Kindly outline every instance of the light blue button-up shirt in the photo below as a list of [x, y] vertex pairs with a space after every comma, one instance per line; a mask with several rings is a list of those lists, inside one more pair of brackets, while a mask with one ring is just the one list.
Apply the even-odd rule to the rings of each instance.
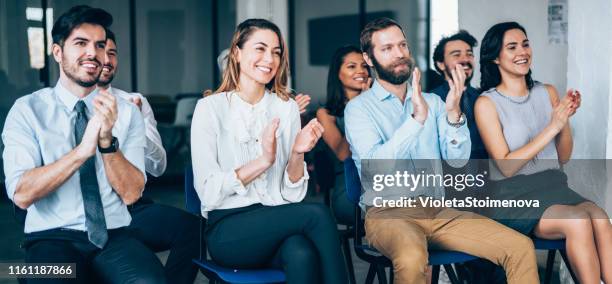
[[[428, 105], [428, 117], [423, 125], [412, 118], [413, 108], [411, 100], [413, 90], [409, 85], [404, 104], [399, 98], [383, 88], [376, 79], [372, 87], [350, 101], [345, 108], [345, 118], [346, 136], [357, 168], [361, 174], [362, 160], [371, 159], [407, 159], [420, 160], [429, 159], [433, 160], [446, 159], [469, 159], [471, 146], [469, 130], [465, 124], [459, 128], [448, 125], [445, 104], [437, 95], [429, 93], [421, 93]], [[422, 192], [416, 191], [412, 193], [386, 191], [375, 194], [379, 196], [383, 195], [387, 198], [406, 196], [426, 195], [436, 197], [444, 196], [441, 188], [433, 192]], [[371, 205], [371, 189], [366, 189], [366, 197], [362, 196], [362, 202], [366, 205]], [[441, 168], [441, 163], [437, 163], [437, 168]]]
[[[18, 99], [10, 110], [6, 120], [2, 135], [3, 142], [5, 146], [3, 154], [7, 194], [12, 201], [18, 183], [22, 175], [29, 170], [54, 163], [75, 148], [74, 126], [76, 119], [75, 105], [80, 99], [71, 93], [58, 82], [55, 88], [46, 88]], [[85, 216], [78, 170], [63, 184], [28, 208], [24, 231], [28, 233], [57, 228], [63, 228], [86, 231]], [[122, 99], [117, 98], [118, 118], [112, 130], [113, 136], [117, 137], [122, 155], [146, 176], [144, 166], [145, 130], [142, 116], [136, 106]], [[101, 154], [96, 152], [95, 160], [98, 182], [108, 230], [130, 225], [131, 218], [126, 206], [118, 195], [111, 187], [106, 176]], [[88, 118], [93, 117], [93, 99], [98, 93], [97, 89], [83, 99], [88, 109]]]

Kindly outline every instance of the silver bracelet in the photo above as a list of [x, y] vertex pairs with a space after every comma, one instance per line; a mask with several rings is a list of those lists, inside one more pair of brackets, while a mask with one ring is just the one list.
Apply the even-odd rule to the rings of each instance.
[[455, 123], [450, 122], [450, 121], [448, 118], [448, 113], [446, 117], [447, 124], [453, 127], [458, 128], [466, 124], [467, 119], [466, 118], [464, 113], [463, 112], [460, 116], [459, 121]]

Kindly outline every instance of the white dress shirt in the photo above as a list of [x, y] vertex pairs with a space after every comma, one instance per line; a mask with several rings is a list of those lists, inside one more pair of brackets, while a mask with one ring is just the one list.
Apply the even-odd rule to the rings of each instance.
[[[199, 100], [195, 109], [191, 129], [191, 148], [194, 178], [194, 185], [202, 204], [202, 216], [207, 217], [207, 212], [211, 210], [237, 208], [259, 203], [270, 206], [299, 202], [304, 198], [307, 190], [307, 181], [309, 177], [304, 162], [304, 176], [294, 183], [290, 181], [287, 171], [288, 160], [296, 137], [300, 129], [300, 117], [297, 103], [292, 99], [284, 101], [276, 95], [267, 91], [262, 99], [254, 105], [245, 102], [235, 93], [223, 93], [211, 95]], [[262, 155], [261, 138], [262, 130], [275, 118], [280, 118], [280, 123], [276, 135], [277, 139], [276, 160], [272, 166], [245, 187], [237, 177], [235, 170]]]
[[[18, 99], [10, 110], [6, 120], [2, 136], [5, 146], [3, 154], [7, 195], [12, 201], [19, 180], [26, 171], [54, 163], [76, 147], [74, 134], [76, 115], [75, 105], [80, 99], [71, 93], [58, 82], [55, 88], [46, 88]], [[77, 171], [55, 190], [32, 204], [27, 210], [24, 232], [28, 233], [57, 228], [63, 228], [86, 231], [84, 209], [80, 185], [80, 175]], [[144, 156], [145, 140], [143, 120], [140, 112], [135, 105], [122, 99], [117, 99], [118, 116], [111, 133], [119, 140], [119, 149], [126, 159], [146, 176], [144, 166]], [[132, 221], [126, 206], [118, 195], [112, 188], [107, 179], [101, 154], [96, 150], [95, 161], [97, 179], [108, 230], [128, 225]], [[94, 113], [93, 99], [98, 93], [97, 89], [82, 99], [87, 107], [87, 115], [90, 120]]]
[[145, 167], [146, 171], [153, 176], [158, 177], [164, 173], [167, 165], [166, 152], [163, 146], [160, 135], [157, 129], [157, 125], [152, 108], [145, 97], [139, 93], [128, 93], [120, 89], [109, 87], [108, 90], [111, 94], [129, 101], [133, 98], [139, 97], [142, 103], [141, 110], [144, 122], [146, 138], [145, 159]]

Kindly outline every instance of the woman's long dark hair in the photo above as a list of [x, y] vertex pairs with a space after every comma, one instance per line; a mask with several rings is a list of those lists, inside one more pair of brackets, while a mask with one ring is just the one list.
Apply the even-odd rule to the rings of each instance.
[[327, 86], [327, 98], [325, 107], [332, 116], [342, 117], [347, 100], [342, 82], [340, 81], [339, 74], [340, 70], [346, 56], [351, 53], [355, 53], [362, 54], [361, 50], [357, 47], [352, 45], [347, 45], [336, 50], [332, 58], [328, 73]]
[[[527, 35], [526, 30], [521, 25], [516, 22], [504, 22], [492, 26], [486, 33], [481, 43], [480, 56], [480, 62], [481, 80], [480, 87], [482, 92], [484, 92], [499, 85], [502, 80], [498, 65], [494, 61], [498, 58], [503, 46], [503, 41], [505, 33], [509, 30], [518, 29]], [[534, 82], [531, 76], [531, 68], [525, 77], [526, 84], [529, 90], [533, 89]]]

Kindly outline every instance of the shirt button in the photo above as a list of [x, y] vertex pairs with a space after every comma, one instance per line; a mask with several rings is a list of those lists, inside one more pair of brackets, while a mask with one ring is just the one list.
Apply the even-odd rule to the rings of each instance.
[[451, 144], [453, 145], [457, 145], [458, 144], [457, 140], [453, 139], [452, 141], [451, 139]]

